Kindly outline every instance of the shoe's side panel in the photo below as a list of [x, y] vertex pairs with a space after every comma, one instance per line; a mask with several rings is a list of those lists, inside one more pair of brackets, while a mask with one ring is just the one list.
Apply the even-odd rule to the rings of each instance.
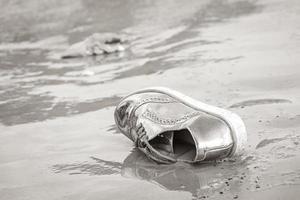
[[244, 150], [246, 143], [247, 139], [247, 135], [245, 126], [242, 120], [239, 116], [235, 114], [230, 111], [203, 103], [189, 97], [181, 93], [171, 89], [163, 87], [152, 87], [150, 88], [146, 88], [135, 92], [127, 96], [130, 96], [136, 94], [151, 92], [165, 94], [173, 98], [190, 107], [214, 116], [222, 120], [227, 124], [231, 131], [231, 135], [234, 142], [232, 151], [230, 156], [236, 155], [240, 155]]

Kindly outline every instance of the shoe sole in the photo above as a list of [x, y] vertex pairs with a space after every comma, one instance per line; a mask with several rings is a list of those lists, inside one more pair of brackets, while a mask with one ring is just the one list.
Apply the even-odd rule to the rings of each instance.
[[142, 89], [128, 95], [127, 97], [136, 94], [144, 93], [149, 92], [159, 93], [167, 95], [188, 106], [192, 108], [206, 113], [214, 116], [220, 119], [226, 123], [230, 129], [234, 144], [233, 143], [233, 148], [229, 156], [236, 156], [241, 155], [244, 151], [247, 140], [247, 136], [246, 129], [244, 123], [240, 117], [236, 114], [224, 109], [206, 104], [198, 101], [177, 91], [168, 88], [162, 87], [151, 87], [149, 88]]

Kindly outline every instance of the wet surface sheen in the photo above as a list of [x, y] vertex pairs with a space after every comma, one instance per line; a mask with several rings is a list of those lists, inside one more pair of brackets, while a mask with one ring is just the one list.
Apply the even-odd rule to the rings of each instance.
[[[52, 0], [0, 1], [0, 200], [43, 199], [189, 199], [298, 199], [300, 180], [300, 101], [299, 81], [300, 25], [300, 4], [297, 0], [286, 1], [280, 0], [262, 1], [243, 0], [187, 1], [174, 0], [168, 1], [140, 1]], [[122, 96], [134, 90], [157, 85], [176, 89], [204, 102], [231, 109], [244, 119], [248, 132], [248, 145], [244, 157], [194, 165], [179, 163], [172, 165], [156, 165], [136, 150], [131, 142], [115, 128], [113, 116], [114, 107]], [[72, 44], [81, 40], [96, 32], [111, 32], [128, 36], [128, 49], [121, 53], [63, 60], [59, 59], [59, 54]]]

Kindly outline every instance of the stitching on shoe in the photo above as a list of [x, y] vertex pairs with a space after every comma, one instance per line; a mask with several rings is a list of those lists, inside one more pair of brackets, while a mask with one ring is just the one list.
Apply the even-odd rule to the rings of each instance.
[[164, 125], [172, 125], [182, 123], [190, 119], [191, 118], [200, 114], [200, 112], [194, 112], [184, 115], [181, 117], [175, 119], [161, 118], [159, 117], [153, 112], [148, 109], [146, 109], [146, 111], [141, 115], [144, 117], [156, 123]]
[[178, 101], [174, 100], [173, 100], [169, 98], [154, 97], [151, 97], [143, 99], [136, 104], [136, 106], [135, 110], [141, 106], [142, 105], [148, 103], [173, 103]]
[[[137, 102], [137, 103], [130, 112], [129, 115], [129, 119], [134, 116], [137, 109], [141, 106], [148, 103], [174, 103], [178, 101], [168, 98], [154, 97], [150, 97], [148, 98], [142, 99], [141, 101]], [[133, 124], [132, 127], [134, 126]]]
[[134, 120], [129, 120], [129, 124], [128, 122], [129, 127], [129, 131], [132, 139], [134, 138], [132, 135], [132, 129], [136, 128], [137, 124], [137, 117], [135, 115], [136, 110], [143, 105], [149, 103], [173, 103], [178, 102], [175, 100], [170, 98], [154, 97], [151, 97], [143, 99], [136, 103], [136, 104], [130, 112], [129, 115], [128, 119], [136, 119]]

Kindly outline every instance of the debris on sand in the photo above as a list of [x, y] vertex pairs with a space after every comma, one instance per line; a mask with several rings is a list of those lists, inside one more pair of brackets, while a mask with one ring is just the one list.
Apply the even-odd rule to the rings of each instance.
[[84, 40], [80, 42], [76, 43], [72, 45], [65, 51], [61, 54], [61, 58], [71, 58], [88, 56], [92, 56], [104, 54], [108, 54], [123, 51], [125, 50], [124, 44], [127, 41], [123, 35], [119, 35], [112, 33], [94, 33], [94, 34], [90, 36]]

